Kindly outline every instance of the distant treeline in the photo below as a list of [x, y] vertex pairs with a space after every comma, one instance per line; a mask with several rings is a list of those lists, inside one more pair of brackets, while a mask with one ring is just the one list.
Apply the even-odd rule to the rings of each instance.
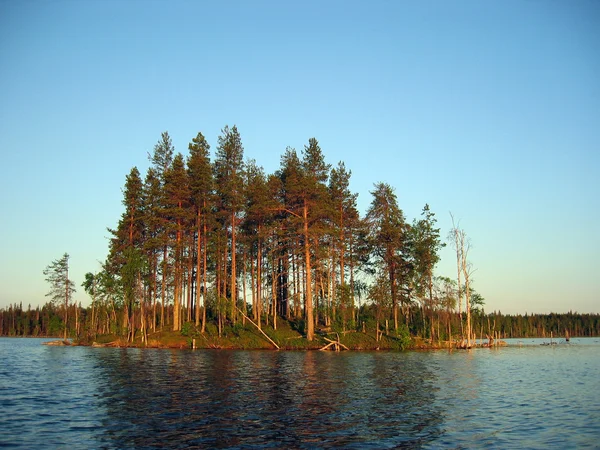
[[[490, 331], [498, 331], [500, 338], [523, 338], [550, 337], [551, 332], [554, 337], [563, 337], [567, 333], [573, 337], [600, 337], [600, 314], [582, 314], [575, 312], [563, 313], [512, 315], [504, 315], [498, 312], [488, 314], [476, 311], [472, 314], [473, 331], [478, 338], [491, 334]], [[62, 308], [49, 303], [41, 307], [23, 309], [21, 305], [13, 305], [0, 310], [0, 335], [15, 337], [62, 337], [64, 328]], [[99, 329], [92, 329], [92, 309], [71, 305], [69, 312], [69, 336], [73, 338], [85, 338], [99, 333], [104, 334], [112, 333], [125, 335], [127, 331], [127, 319], [122, 310], [102, 313], [114, 317], [116, 321], [102, 320], [105, 325]], [[360, 331], [374, 332], [377, 311], [372, 305], [363, 305], [358, 312], [358, 317], [365, 327], [360, 326]], [[427, 334], [423, 335], [423, 318], [421, 308], [414, 307], [410, 313], [410, 335], [427, 338]], [[460, 322], [457, 314], [453, 314], [441, 320], [442, 325], [449, 323], [455, 340], [460, 336]], [[439, 335], [445, 339], [449, 336], [442, 328]], [[212, 323], [211, 329], [216, 329], [216, 324]], [[173, 325], [166, 323], [166, 328]], [[104, 328], [109, 325], [111, 329]]]

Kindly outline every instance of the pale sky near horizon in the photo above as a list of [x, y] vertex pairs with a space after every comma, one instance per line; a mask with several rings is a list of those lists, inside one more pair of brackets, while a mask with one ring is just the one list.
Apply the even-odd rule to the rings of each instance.
[[[450, 210], [471, 239], [475, 289], [486, 299], [485, 310], [507, 313], [600, 312], [600, 282], [598, 258], [600, 251], [600, 3], [593, 1], [334, 1], [281, 2], [277, 1], [16, 1], [0, 0], [0, 152], [4, 169], [0, 182], [0, 233], [4, 241], [0, 270], [0, 309], [16, 302], [34, 306], [47, 302], [43, 269], [67, 251], [78, 292], [74, 299], [88, 305], [89, 299], [80, 286], [86, 272], [96, 272], [107, 255], [107, 227], [114, 227], [122, 213], [121, 190], [130, 167], [137, 166], [143, 176], [148, 166], [147, 154], [167, 129], [177, 150], [187, 155], [187, 143], [201, 130], [214, 150], [222, 127], [236, 124], [240, 132], [247, 158], [253, 158], [270, 173], [276, 170], [287, 145], [300, 150], [315, 136], [330, 164], [343, 160], [352, 173], [351, 189], [359, 194], [358, 206], [363, 214], [369, 206], [374, 182], [394, 185], [399, 203], [410, 223], [428, 202], [445, 237], [450, 227]], [[444, 249], [436, 274], [455, 278], [456, 268], [451, 246]]]

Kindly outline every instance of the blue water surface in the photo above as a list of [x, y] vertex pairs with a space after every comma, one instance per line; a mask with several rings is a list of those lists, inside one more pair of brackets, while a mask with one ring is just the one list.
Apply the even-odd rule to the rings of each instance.
[[598, 448], [600, 444], [600, 339], [574, 339], [554, 345], [539, 345], [543, 340], [511, 341], [509, 347], [463, 351], [389, 352], [300, 352], [131, 349], [42, 346], [43, 340], [0, 338], [0, 447], [16, 448], [359, 448]]

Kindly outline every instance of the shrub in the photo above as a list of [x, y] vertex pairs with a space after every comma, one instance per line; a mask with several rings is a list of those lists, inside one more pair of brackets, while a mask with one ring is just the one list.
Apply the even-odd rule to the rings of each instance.
[[185, 322], [182, 326], [181, 331], [181, 335], [187, 337], [191, 336], [195, 334], [195, 329], [194, 325], [190, 322]]

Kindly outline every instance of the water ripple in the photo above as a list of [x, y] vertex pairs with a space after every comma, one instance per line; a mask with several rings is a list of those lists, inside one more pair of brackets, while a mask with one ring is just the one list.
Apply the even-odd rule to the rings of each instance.
[[245, 449], [274, 448], [520, 448], [595, 447], [600, 433], [599, 345], [583, 345], [566, 348], [530, 346], [468, 352], [365, 353], [200, 351], [44, 347], [39, 340], [0, 339], [0, 350], [4, 364], [0, 372], [0, 446], [14, 448], [241, 448]]

